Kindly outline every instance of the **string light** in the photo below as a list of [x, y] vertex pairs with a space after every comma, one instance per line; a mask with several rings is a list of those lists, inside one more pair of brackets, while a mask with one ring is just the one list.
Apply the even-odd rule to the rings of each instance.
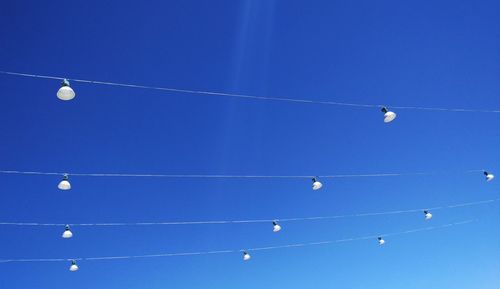
[[381, 246], [385, 244], [385, 240], [381, 237], [378, 237], [378, 244]]
[[63, 79], [61, 86], [57, 93], [57, 97], [62, 100], [66, 101], [71, 100], [75, 97], [75, 93], [73, 89], [70, 86], [70, 84], [68, 80], [67, 79]]
[[397, 116], [395, 112], [389, 111], [385, 106], [381, 108], [381, 110], [384, 114], [384, 122], [387, 123], [392, 122]]
[[[67, 79], [76, 82], [90, 84], [141, 89], [155, 90], [164, 92], [193, 94], [215, 96], [229, 97], [245, 99], [274, 101], [300, 103], [327, 105], [350, 107], [359, 108], [378, 108], [384, 106], [380, 104], [368, 104], [352, 103], [328, 101], [321, 101], [281, 97], [270, 97], [231, 93], [210, 91], [194, 90], [173, 88], [152, 86], [120, 83], [99, 81], [97, 80], [71, 79]], [[500, 110], [493, 110], [461, 108], [442, 108], [432, 107], [410, 106], [394, 106], [393, 104], [392, 109], [404, 109], [419, 110], [438, 111], [461, 112], [499, 113], [500, 113]], [[33, 74], [5, 71], [0, 71], [0, 74], [25, 77], [46, 79], [59, 80], [63, 80], [66, 78], [59, 77]]]
[[[257, 219], [235, 220], [221, 220], [199, 221], [181, 221], [159, 222], [146, 222], [124, 223], [70, 223], [69, 226], [98, 227], [121, 226], [148, 226], [171, 225], [194, 225], [217, 224], [241, 224], [262, 223], [281, 222], [312, 221], [329, 220], [347, 218], [372, 217], [376, 216], [391, 215], [405, 214], [422, 213], [423, 211], [451, 209], [491, 204], [500, 202], [500, 198], [492, 199], [446, 205], [438, 206], [424, 209], [420, 208], [416, 209], [396, 210], [378, 212], [358, 213], [341, 215], [321, 216], [299, 217], [290, 218], [270, 219]], [[0, 222], [0, 226], [38, 226], [45, 227], [56, 226], [58, 227], [67, 225], [60, 223], [42, 223], [4, 222]]]
[[432, 219], [433, 216], [431, 212], [430, 214], [430, 212], [426, 210], [427, 211], [424, 211], [425, 220], [428, 220]]
[[[132, 259], [155, 258], [163, 257], [188, 256], [222, 254], [243, 252], [243, 260], [247, 261], [251, 258], [249, 253], [249, 251], [253, 252], [273, 250], [277, 249], [294, 248], [314, 246], [333, 244], [366, 240], [372, 240], [378, 236], [369, 235], [360, 237], [323, 241], [301, 243], [297, 243], [282, 245], [262, 247], [251, 248], [244, 250], [224, 250], [210, 251], [192, 252], [170, 253], [143, 255], [110, 256], [96, 257], [76, 258], [70, 259], [61, 258], [43, 259], [0, 259], [0, 263], [27, 262], [47, 262], [72, 261], [76, 266], [76, 260], [83, 261], [116, 260]], [[477, 220], [467, 220], [459, 222], [451, 223], [438, 226], [434, 226], [403, 231], [392, 233], [383, 234], [383, 236], [396, 236], [416, 233], [421, 232], [432, 231], [446, 229], [456, 226], [469, 224]]]
[[494, 175], [490, 173], [489, 173], [486, 171], [484, 171], [484, 174], [486, 178], [486, 181], [490, 182], [491, 181], [494, 179]]
[[312, 178], [312, 189], [316, 191], [317, 190], [321, 189], [323, 185], [320, 181], [317, 180], [317, 177], [313, 177], [315, 178]]
[[69, 177], [68, 174], [64, 174], [62, 180], [59, 182], [58, 187], [61, 190], [69, 190], [71, 189], [71, 185], [69, 181]]
[[73, 237], [73, 233], [71, 232], [70, 227], [71, 226], [67, 225], [65, 226], [65, 230], [62, 235], [62, 238], [67, 239], [71, 238]]
[[69, 268], [69, 271], [74, 272], [78, 271], [79, 269], [79, 268], [75, 260], [73, 260], [72, 259], [71, 264]]
[[276, 221], [273, 221], [273, 232], [277, 233], [277, 232], [281, 231], [282, 228], [281, 227]]
[[[73, 172], [69, 173], [53, 172], [31, 171], [7, 170], [0, 170], [0, 174], [38, 175], [57, 175], [61, 176], [68, 175], [82, 177], [146, 177], [169, 178], [196, 178], [219, 179], [298, 179], [311, 178], [310, 175], [234, 175], [212, 174], [148, 174], [126, 173], [75, 173]], [[376, 173], [354, 174], [344, 174], [320, 175], [321, 178], [354, 178], [377, 177], [387, 177], [410, 176], [419, 176], [440, 175], [446, 172], [432, 171], [427, 172], [405, 172], [399, 173], [395, 172], [391, 173]], [[481, 169], [477, 169], [475, 170], [469, 170], [457, 172], [458, 173], [468, 173], [466, 174], [481, 172], [485, 171]], [[448, 170], [446, 173], [450, 173]]]

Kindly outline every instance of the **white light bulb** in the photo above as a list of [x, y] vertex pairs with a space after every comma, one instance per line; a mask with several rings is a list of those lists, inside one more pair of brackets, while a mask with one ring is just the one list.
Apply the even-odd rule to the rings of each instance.
[[246, 261], [250, 260], [251, 258], [250, 254], [249, 254], [246, 252], [244, 252], [243, 255], [243, 260]]
[[62, 235], [62, 238], [68, 239], [72, 237], [73, 235], [73, 233], [71, 231], [69, 226], [67, 225], [65, 228], [65, 230]]
[[382, 107], [381, 111], [384, 112], [384, 122], [387, 123], [392, 122], [396, 117], [397, 116], [396, 113], [393, 112], [388, 110], [386, 107]]
[[431, 213], [428, 211], [424, 211], [425, 216], [425, 220], [428, 220], [432, 219], [433, 216], [432, 213]]
[[378, 240], [379, 245], [384, 245], [385, 244], [385, 240], [383, 238], [379, 237]]
[[71, 189], [71, 185], [69, 181], [69, 178], [67, 174], [66, 173], [63, 177], [63, 179], [59, 182], [58, 187], [61, 190], [69, 190]]
[[321, 189], [323, 185], [321, 185], [323, 184], [316, 179], [318, 178], [313, 178], [312, 181], [312, 188], [313, 190], [317, 190]]
[[384, 114], [384, 122], [387, 123], [391, 122], [395, 119], [397, 115], [394, 112], [390, 111]]
[[74, 91], [70, 86], [68, 81], [65, 79], [64, 78], [61, 88], [58, 90], [57, 95], [57, 96], [59, 99], [67, 101], [68, 100], [72, 100], [75, 96], [76, 95]]
[[71, 272], [74, 272], [78, 270], [79, 268], [76, 263], [76, 261], [72, 261], [72, 263], [69, 269]]
[[276, 222], [273, 222], [273, 232], [276, 232], [274, 233], [278, 232], [282, 229], [280, 225]]
[[488, 182], [493, 180], [494, 179], [494, 175], [485, 171], [484, 174], [486, 177], [486, 181], [488, 181]]

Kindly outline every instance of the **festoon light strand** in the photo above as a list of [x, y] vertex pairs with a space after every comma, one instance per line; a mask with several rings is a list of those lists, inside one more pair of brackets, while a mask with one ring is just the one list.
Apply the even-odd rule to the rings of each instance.
[[[301, 247], [324, 245], [331, 244], [348, 242], [366, 240], [378, 240], [380, 245], [380, 238], [385, 237], [385, 238], [395, 236], [427, 231], [439, 230], [461, 225], [469, 224], [477, 220], [472, 219], [463, 221], [445, 224], [446, 225], [433, 226], [391, 233], [372, 235], [342, 239], [322, 241], [298, 243], [283, 245], [262, 247], [258, 247], [242, 249], [236, 249], [209, 251], [191, 252], [169, 253], [152, 254], [142, 255], [109, 256], [90, 257], [68, 258], [43, 258], [21, 259], [0, 259], [0, 263], [29, 262], [71, 262], [71, 265], [76, 265], [76, 261], [90, 261], [113, 260], [128, 259], [151, 258], [165, 257], [184, 256], [219, 254], [236, 253], [243, 253], [243, 257], [246, 262], [251, 258], [249, 252], [255, 252], [267, 250]], [[74, 271], [78, 270], [78, 265], [77, 268], [73, 267]], [[246, 258], [244, 253], [248, 254]]]
[[[89, 173], [67, 172], [55, 172], [33, 171], [7, 170], [0, 170], [0, 174], [38, 175], [48, 175], [61, 176], [63, 180], [68, 180], [69, 176], [88, 177], [136, 177], [169, 178], [193, 178], [236, 179], [312, 179], [313, 185], [321, 178], [329, 179], [334, 178], [353, 178], [376, 177], [416, 176], [435, 175], [453, 173], [453, 171], [439, 171], [417, 172], [399, 172], [377, 173], [345, 174], [315, 175], [254, 175], [232, 174], [158, 174], [136, 173]], [[487, 180], [492, 180], [494, 176], [490, 173], [482, 169], [476, 169], [472, 170], [465, 170], [456, 173], [483, 173], [486, 177]], [[318, 184], [318, 188], [322, 186], [322, 184]]]
[[[143, 174], [121, 173], [65, 173], [53, 172], [31, 171], [7, 170], [0, 170], [0, 174], [42, 175], [60, 175], [62, 178], [57, 187], [61, 190], [71, 190], [71, 184], [69, 180], [69, 176], [100, 177], [146, 177], [169, 178], [196, 178], [219, 179], [292, 179], [311, 178], [313, 191], [320, 190], [323, 186], [319, 176], [312, 177], [305, 175], [238, 175], [216, 174]], [[361, 174], [348, 174], [326, 175], [321, 176], [321, 178], [339, 178], [374, 177], [391, 177], [400, 176], [444, 174], [450, 172], [410, 172], [408, 173], [383, 173]], [[494, 179], [494, 175], [491, 173], [484, 170], [468, 170], [464, 173], [474, 173], [481, 172], [485, 175], [486, 181], [490, 182]]]
[[[367, 104], [342, 102], [301, 99], [286, 97], [262, 96], [234, 93], [174, 88], [135, 84], [131, 84], [93, 80], [79, 79], [24, 73], [8, 71], [0, 71], [0, 74], [25, 77], [47, 79], [62, 81], [61, 89], [57, 94], [60, 99], [65, 100], [72, 100], [75, 96], [75, 92], [69, 86], [69, 81], [80, 83], [92, 84], [131, 88], [153, 90], [174, 93], [194, 94], [214, 96], [229, 97], [245, 99], [273, 101], [300, 103], [341, 106], [360, 108], [380, 108], [384, 113], [384, 122], [392, 122], [397, 115], [393, 112], [388, 110], [387, 106], [383, 104]], [[393, 109], [403, 109], [420, 110], [439, 111], [462, 112], [500, 113], [500, 110], [475, 109], [465, 108], [443, 108], [433, 107], [411, 106], [389, 106]]]
[[348, 218], [371, 217], [376, 216], [415, 213], [424, 213], [424, 217], [428, 220], [432, 218], [431, 212], [447, 209], [475, 206], [496, 203], [500, 202], [500, 198], [492, 199], [447, 205], [425, 208], [376, 212], [360, 213], [340, 215], [324, 216], [299, 217], [291, 218], [254, 219], [238, 220], [219, 220], [197, 221], [144, 222], [102, 223], [48, 223], [26, 222], [0, 222], [0, 226], [48, 226], [46, 227], [57, 226], [64, 227], [67, 236], [70, 238], [74, 235], [69, 236], [70, 230], [70, 226], [75, 227], [79, 226], [86, 227], [96, 227], [101, 226], [105, 227], [110, 226], [146, 226], [169, 225], [184, 225], [225, 224], [239, 224], [262, 223], [269, 223], [273, 225], [273, 229], [276, 233], [282, 229], [279, 223], [302, 221], [313, 221], [337, 219]]

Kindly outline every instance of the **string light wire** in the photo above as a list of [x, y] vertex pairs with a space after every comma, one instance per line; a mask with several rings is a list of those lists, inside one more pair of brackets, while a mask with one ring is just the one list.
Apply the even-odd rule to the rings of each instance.
[[232, 250], [220, 250], [212, 251], [190, 252], [170, 253], [139, 255], [115, 256], [90, 257], [70, 258], [59, 258], [37, 259], [0, 259], [0, 263], [27, 262], [48, 262], [73, 261], [91, 261], [112, 260], [129, 259], [150, 258], [163, 257], [186, 256], [220, 254], [234, 253], [248, 251], [250, 252], [290, 248], [314, 246], [340, 243], [374, 239], [378, 237], [386, 237], [403, 235], [427, 231], [441, 230], [455, 226], [463, 225], [471, 223], [478, 220], [472, 219], [438, 226], [433, 226], [422, 228], [408, 230], [399, 232], [365, 236], [342, 239], [323, 241], [299, 243], [283, 245], [251, 248]]
[[[66, 175], [71, 176], [94, 177], [147, 177], [170, 178], [202, 178], [239, 179], [299, 179], [306, 178], [310, 179], [312, 176], [316, 176], [322, 178], [347, 178], [370, 177], [385, 177], [408, 176], [419, 176], [444, 174], [449, 172], [419, 172], [397, 173], [383, 173], [361, 174], [344, 174], [324, 175], [239, 175], [217, 174], [148, 174], [126, 173], [85, 173], [53, 172], [31, 171], [7, 170], [0, 170], [0, 174], [40, 175], [55, 175], [62, 176]], [[475, 169], [477, 170], [468, 170], [462, 172], [464, 173], [471, 173], [484, 172], [484, 170]]]
[[[66, 79], [74, 82], [121, 87], [154, 90], [166, 92], [204, 95], [228, 97], [247, 99], [288, 102], [326, 105], [343, 106], [361, 108], [379, 108], [385, 106], [382, 104], [366, 104], [328, 101], [324, 101], [301, 99], [282, 97], [258, 96], [254, 95], [222, 92], [198, 90], [184, 89], [163, 87], [144, 85], [109, 82], [94, 80], [77, 79], [43, 75], [32, 74], [6, 71], [0, 71], [0, 74], [16, 76], [36, 78], [56, 80], [62, 80]], [[395, 106], [391, 105], [390, 107], [394, 109], [424, 110], [433, 111], [467, 112], [496, 113], [500, 113], [500, 110], [473, 109], [461, 108], [442, 108], [432, 107], [410, 106]]]
[[326, 220], [348, 218], [366, 217], [401, 214], [421, 212], [425, 210], [436, 211], [445, 209], [449, 209], [482, 205], [495, 203], [500, 201], [500, 197], [496, 199], [493, 199], [447, 205], [435, 207], [415, 209], [386, 211], [382, 212], [362, 213], [341, 215], [308, 217], [261, 219], [237, 220], [223, 220], [201, 221], [183, 221], [161, 222], [145, 222], [123, 223], [72, 223], [50, 223], [22, 222], [0, 222], [0, 226], [48, 226], [59, 226], [63, 227], [67, 225], [72, 227], [81, 226], [85, 227], [112, 226], [147, 226], [170, 225], [189, 225], [224, 224], [235, 224], [266, 223], [270, 223], [274, 221], [279, 221], [280, 223], [298, 221], [303, 221]]

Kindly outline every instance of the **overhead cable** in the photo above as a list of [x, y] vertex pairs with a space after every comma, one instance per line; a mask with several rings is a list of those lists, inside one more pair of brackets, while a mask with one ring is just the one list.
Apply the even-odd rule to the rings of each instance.
[[[239, 179], [237, 178], [246, 179], [244, 178], [253, 179], [292, 179], [311, 178], [311, 176], [317, 176], [323, 178], [346, 178], [369, 177], [386, 177], [407, 176], [430, 175], [436, 175], [445, 173], [443, 172], [427, 172], [377, 173], [353, 174], [314, 175], [256, 175], [206, 174], [152, 174], [130, 173], [82, 173], [60, 172], [27, 171], [11, 170], [0, 170], [0, 174], [40, 175], [78, 176], [87, 177], [148, 177], [171, 178], [202, 178]], [[467, 170], [459, 173], [473, 173], [482, 172], [485, 170], [474, 169], [476, 170]]]
[[218, 220], [196, 221], [178, 221], [156, 222], [124, 222], [120, 223], [116, 222], [110, 223], [49, 223], [27, 222], [0, 222], [0, 226], [54, 226], [69, 226], [73, 227], [78, 226], [90, 227], [95, 226], [146, 226], [169, 225], [189, 225], [218, 224], [234, 224], [257, 223], [270, 223], [279, 221], [281, 223], [287, 222], [304, 221], [326, 220], [348, 218], [369, 217], [376, 216], [402, 214], [415, 213], [419, 213], [430, 210], [434, 211], [464, 207], [476, 206], [500, 202], [500, 198], [493, 199], [462, 203], [425, 208], [402, 210], [396, 210], [380, 212], [375, 212], [350, 214], [340, 215], [303, 217], [287, 218], [252, 219], [242, 220]]
[[388, 237], [408, 234], [427, 231], [440, 230], [456, 226], [468, 224], [477, 220], [469, 220], [442, 225], [408, 230], [399, 232], [366, 236], [341, 239], [324, 241], [299, 243], [283, 245], [262, 247], [249, 248], [232, 250], [222, 250], [208, 251], [192, 252], [170, 253], [139, 255], [113, 256], [86, 257], [72, 258], [48, 258], [16, 259], [0, 259], [0, 263], [27, 262], [49, 262], [72, 261], [97, 261], [108, 260], [131, 259], [147, 258], [166, 257], [182, 256], [205, 255], [230, 253], [245, 252], [249, 251], [252, 252], [279, 249], [299, 247], [314, 246], [348, 242], [373, 239], [380, 237]]
[[[0, 74], [26, 77], [46, 79], [57, 80], [68, 80], [81, 83], [102, 85], [119, 87], [134, 88], [161, 91], [166, 92], [204, 95], [228, 97], [256, 100], [278, 101], [283, 102], [303, 103], [325, 105], [342, 106], [360, 108], [378, 108], [385, 107], [386, 104], [370, 104], [354, 103], [330, 101], [311, 100], [286, 97], [262, 96], [234, 93], [188, 89], [173, 88], [145, 85], [120, 83], [95, 80], [80, 79], [52, 76], [6, 71], [0, 71]], [[493, 110], [483, 109], [455, 108], [425, 107], [421, 106], [404, 106], [390, 105], [394, 109], [426, 110], [433, 111], [468, 112], [495, 113], [500, 113], [500, 110], [492, 109]]]

